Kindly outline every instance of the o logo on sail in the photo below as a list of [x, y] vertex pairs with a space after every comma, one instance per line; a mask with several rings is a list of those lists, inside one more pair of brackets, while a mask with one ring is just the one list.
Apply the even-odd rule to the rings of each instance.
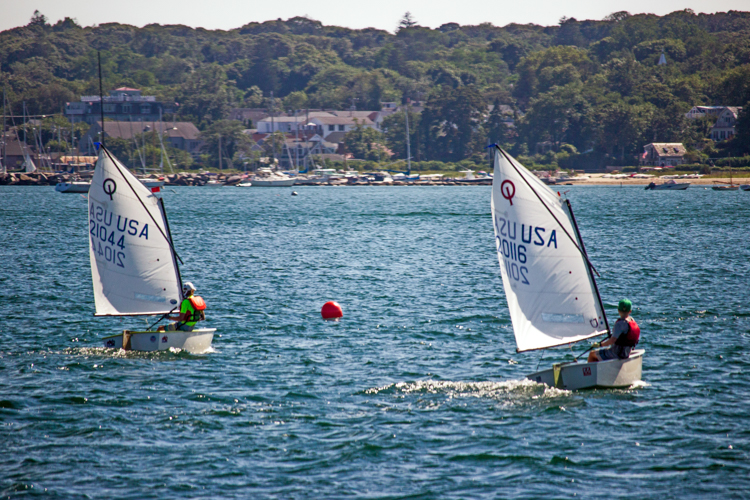
[[591, 319], [590, 322], [591, 326], [594, 328], [598, 327], [599, 325], [599, 323], [597, 319]]
[[509, 201], [512, 206], [512, 199], [515, 194], [515, 187], [511, 180], [504, 180], [501, 184], [500, 189], [502, 196]]
[[103, 189], [104, 193], [108, 195], [110, 198], [110, 200], [113, 200], [112, 196], [116, 191], [116, 184], [114, 180], [110, 178], [106, 178], [103, 182]]

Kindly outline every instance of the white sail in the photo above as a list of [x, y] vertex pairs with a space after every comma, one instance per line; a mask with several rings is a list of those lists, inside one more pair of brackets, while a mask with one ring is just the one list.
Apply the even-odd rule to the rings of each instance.
[[535, 176], [508, 155], [495, 148], [492, 199], [492, 211], [497, 249], [505, 292], [515, 335], [518, 351], [540, 349], [575, 342], [607, 332], [606, 320], [590, 269], [582, 251], [578, 236], [565, 202]]
[[24, 170], [26, 173], [30, 173], [34, 172], [38, 169], [37, 168], [27, 151], [24, 151], [24, 160], [23, 167], [24, 165]]
[[97, 315], [134, 315], [167, 313], [179, 305], [182, 299], [179, 274], [172, 249], [165, 216], [159, 200], [108, 151], [101, 147], [88, 196], [89, 204], [89, 232], [90, 260]]

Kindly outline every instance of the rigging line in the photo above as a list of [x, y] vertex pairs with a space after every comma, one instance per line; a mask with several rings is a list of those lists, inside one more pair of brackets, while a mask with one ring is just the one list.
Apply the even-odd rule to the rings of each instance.
[[543, 348], [541, 351], [541, 355], [538, 362], [537, 366], [535, 370], [535, 372], [538, 371], [539, 365], [540, 365], [546, 351]]
[[534, 189], [526, 178], [513, 163], [505, 152], [500, 146], [495, 145], [496, 148], [502, 153], [505, 158], [524, 181], [555, 220], [574, 245], [579, 251], [593, 271], [595, 272], [597, 276], [601, 277], [600, 275], [589, 259], [585, 252], [581, 249], [574, 239], [547, 205], [538, 193]]
[[145, 205], [135, 190], [121, 170], [114, 158], [111, 155], [107, 148], [102, 143], [101, 147], [115, 166], [122, 177], [142, 206], [149, 215], [151, 219], [155, 224], [157, 228], [168, 243], [175, 257], [183, 264], [184, 263], [177, 253], [170, 238], [166, 235], [154, 217]]
[[146, 331], [150, 331], [151, 328], [160, 322], [175, 310], [178, 306], [175, 306], [174, 308], [167, 313], [166, 313], [160, 318], [157, 321], [150, 325], [146, 328]]

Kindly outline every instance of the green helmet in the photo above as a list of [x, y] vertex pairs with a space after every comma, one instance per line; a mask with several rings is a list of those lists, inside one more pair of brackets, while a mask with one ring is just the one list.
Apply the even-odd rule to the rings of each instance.
[[619, 301], [618, 306], [618, 311], [626, 312], [630, 312], [632, 309], [632, 304], [630, 300], [626, 299], [623, 299]]

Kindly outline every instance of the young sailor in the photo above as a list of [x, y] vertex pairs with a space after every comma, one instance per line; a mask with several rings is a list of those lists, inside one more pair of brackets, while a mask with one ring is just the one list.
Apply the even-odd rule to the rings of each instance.
[[159, 331], [173, 331], [177, 330], [186, 331], [192, 331], [196, 323], [204, 319], [205, 303], [201, 297], [194, 295], [196, 288], [190, 281], [183, 284], [183, 294], [184, 298], [180, 306], [180, 313], [176, 316], [169, 316], [166, 318], [174, 322], [165, 327], [159, 327]]
[[594, 362], [615, 359], [627, 359], [632, 349], [637, 345], [640, 335], [640, 328], [630, 314], [632, 307], [631, 301], [627, 299], [622, 299], [618, 305], [618, 312], [620, 317], [616, 322], [614, 326], [613, 335], [601, 343], [594, 344], [594, 347], [608, 347], [605, 349], [601, 349], [589, 352], [588, 362]]

